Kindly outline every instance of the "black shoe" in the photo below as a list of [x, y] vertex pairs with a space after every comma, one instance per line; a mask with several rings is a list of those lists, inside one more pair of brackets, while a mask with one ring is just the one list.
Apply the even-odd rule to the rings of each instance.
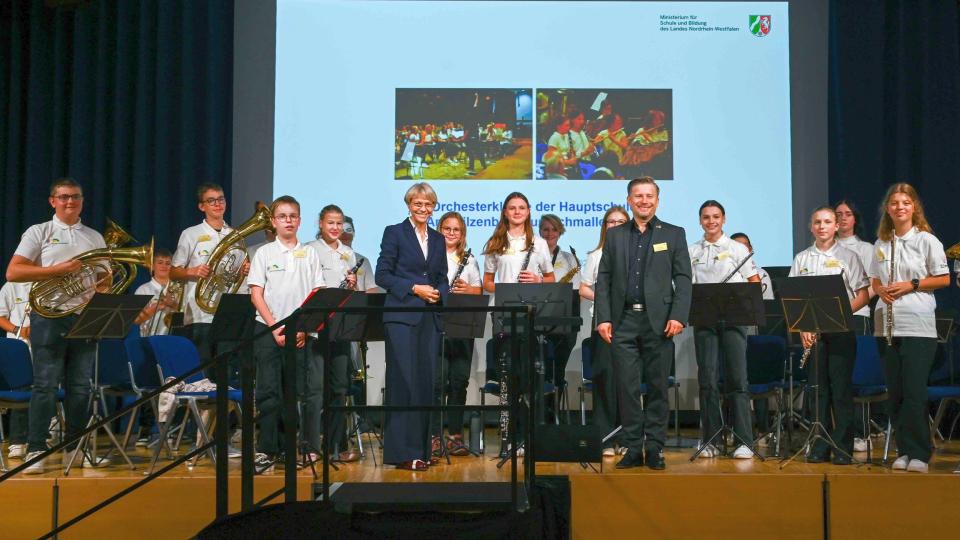
[[648, 451], [646, 455], [646, 463], [649, 468], [653, 470], [665, 470], [665, 461], [663, 457], [662, 450], [658, 450]]
[[835, 465], [848, 465], [852, 464], [851, 456], [838, 452], [834, 452], [832, 463]]
[[615, 466], [618, 469], [625, 469], [639, 467], [644, 464], [644, 458], [642, 452], [630, 450]]

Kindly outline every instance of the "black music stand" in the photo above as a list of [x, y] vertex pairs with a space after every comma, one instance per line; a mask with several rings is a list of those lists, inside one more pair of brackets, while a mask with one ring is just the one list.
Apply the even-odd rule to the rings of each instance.
[[[95, 293], [67, 335], [65, 339], [81, 339], [92, 341], [95, 347], [95, 357], [91, 393], [89, 403], [91, 415], [86, 428], [103, 420], [107, 412], [104, 394], [99, 382], [99, 346], [102, 339], [125, 339], [135, 319], [152, 299], [152, 295], [120, 295]], [[73, 464], [78, 455], [85, 454], [94, 466], [101, 464], [97, 459], [97, 442], [94, 431], [82, 436], [76, 451], [72, 453], [65, 466], [64, 475], [68, 475]], [[115, 448], [129, 465], [131, 470], [136, 469], [108, 424], [101, 427], [107, 434]], [[92, 452], [88, 454], [86, 449], [88, 442], [92, 447]]]
[[[825, 276], [804, 276], [789, 278], [780, 282], [779, 288], [785, 321], [789, 332], [812, 332], [818, 334], [849, 332], [853, 328], [852, 311], [842, 274]], [[820, 367], [819, 340], [814, 345], [814, 367], [812, 375], [814, 381], [815, 395], [814, 421], [810, 424], [810, 431], [798, 450], [791, 456], [781, 463], [781, 469], [790, 463], [808, 447], [811, 451], [817, 439], [821, 439], [836, 452], [846, 455], [853, 462], [860, 463], [848, 453], [840, 448], [832, 438], [820, 419], [820, 392], [818, 375]]]
[[[360, 373], [361, 389], [360, 401], [366, 405], [368, 390], [367, 383], [368, 379], [367, 372], [368, 367], [367, 360], [368, 342], [381, 342], [385, 341], [382, 311], [374, 311], [358, 315], [362, 318], [362, 324], [345, 323], [341, 339], [358, 343], [360, 356], [359, 365], [353, 367]], [[371, 433], [379, 442], [382, 450], [383, 445], [382, 434], [377, 429], [374, 423], [370, 422], [362, 412], [358, 412], [357, 415], [359, 419], [356, 427], [358, 436], [358, 444], [361, 454], [364, 454], [362, 439], [359, 435], [364, 432]], [[352, 305], [353, 300], [362, 299], [364, 305], [368, 307], [383, 307], [386, 297], [386, 293], [364, 293], [359, 295], [353, 295], [347, 305]], [[350, 320], [359, 314], [345, 314]], [[381, 427], [385, 421], [385, 414], [381, 419]], [[376, 454], [372, 453], [373, 458], [376, 464]]]
[[[484, 335], [486, 313], [481, 311], [475, 312], [442, 313], [443, 326], [442, 337], [454, 339], [482, 339]], [[461, 294], [451, 293], [447, 295], [446, 307], [455, 308], [461, 307], [480, 308], [489, 306], [489, 296], [485, 295]], [[439, 375], [440, 405], [446, 404], [446, 379], [444, 369], [445, 341], [441, 338]], [[445, 409], [441, 408], [439, 412], [439, 427], [441, 434], [441, 451], [444, 458], [450, 463], [449, 453], [442, 435], [445, 418]], [[479, 453], [468, 447], [469, 453], [479, 458]]]
[[[249, 294], [222, 294], [218, 303], [210, 331], [211, 342], [215, 357], [221, 353], [221, 344], [230, 343], [238, 343], [248, 340], [254, 334], [255, 309]], [[215, 440], [226, 440], [229, 420], [227, 392], [217, 392]], [[243, 376], [239, 373], [229, 373], [230, 364], [229, 360], [224, 365], [225, 371], [220, 371], [221, 366], [215, 367], [213, 380], [219, 389], [221, 384], [227, 389], [232, 383], [243, 390], [242, 385]], [[246, 415], [240, 415], [240, 424], [249, 423], [248, 433], [253, 433], [253, 417], [254, 405], [252, 389], [241, 393], [241, 411], [247, 411]], [[247, 370], [249, 379], [253, 380], [255, 373], [252, 351], [254, 346], [242, 347], [239, 356], [239, 371]], [[254, 447], [252, 440], [241, 440], [242, 468], [250, 466], [250, 475], [253, 475], [253, 465]], [[216, 447], [216, 467], [222, 467], [223, 475], [227, 473], [228, 448]]]
[[[533, 411], [530, 417], [542, 421], [537, 415], [542, 409], [544, 379], [544, 358], [545, 336], [549, 334], [564, 335], [568, 332], [571, 326], [580, 326], [582, 322], [579, 316], [572, 316], [572, 297], [569, 283], [544, 283], [534, 284], [512, 283], [495, 283], [495, 306], [500, 307], [531, 306], [535, 308], [534, 331], [538, 344], [538, 359], [536, 363], [536, 374], [524, 374], [526, 363], [520, 365], [519, 380], [535, 375], [537, 379], [537, 391], [530, 401]], [[494, 332], [502, 337], [509, 331], [509, 323], [506, 316], [493, 314], [492, 319]], [[505, 384], [512, 362], [507, 362], [508, 355], [498, 350], [501, 385]], [[510, 457], [502, 436], [498, 467], [502, 466]], [[525, 330], [526, 320], [517, 318], [517, 331]], [[559, 389], [555, 387], [555, 402], [559, 408]]]
[[[761, 287], [749, 282], [740, 283], [714, 283], [693, 285], [690, 315], [690, 324], [694, 327], [720, 327], [720, 340], [728, 326], [743, 326], [762, 325], [764, 321], [764, 310]], [[726, 434], [732, 434], [734, 439], [750, 449], [753, 455], [763, 460], [764, 458], [753, 449], [752, 441], [745, 441], [724, 422], [720, 429], [706, 438], [690, 458], [692, 462], [719, 437], [726, 452]]]

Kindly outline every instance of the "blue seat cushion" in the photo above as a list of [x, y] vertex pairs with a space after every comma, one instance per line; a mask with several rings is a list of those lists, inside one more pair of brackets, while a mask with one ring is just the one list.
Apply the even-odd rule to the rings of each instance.
[[753, 384], [748, 384], [748, 392], [751, 394], [763, 394], [771, 392], [779, 388], [783, 388], [783, 383], [779, 381], [772, 382]]
[[[215, 400], [217, 393], [215, 390], [210, 392], [179, 392], [175, 395], [178, 397], [192, 397], [204, 399]], [[236, 401], [238, 402], [242, 400], [242, 391], [232, 389], [227, 392], [229, 401]]]
[[853, 393], [854, 397], [867, 397], [879, 395], [884, 393], [888, 390], [885, 385], [867, 385], [863, 386], [853, 386]]
[[928, 398], [929, 401], [934, 401], [952, 397], [956, 398], [960, 398], [960, 386], [931, 386], [927, 388]]

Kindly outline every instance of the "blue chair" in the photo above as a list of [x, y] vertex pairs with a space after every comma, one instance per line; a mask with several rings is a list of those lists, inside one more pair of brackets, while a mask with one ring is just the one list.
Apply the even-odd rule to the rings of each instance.
[[[888, 393], [876, 338], [872, 336], [857, 336], [857, 355], [855, 361], [853, 373], [853, 390], [854, 402], [861, 405], [863, 416], [863, 433], [867, 435], [868, 439], [872, 432], [871, 413], [871, 404], [886, 401], [888, 397]], [[886, 430], [887, 441], [889, 442], [892, 428], [889, 421]], [[890, 445], [886, 444], [883, 460], [886, 461]]]
[[536, 158], [535, 163], [542, 163], [543, 159], [543, 156], [548, 149], [548, 145], [544, 143], [536, 143]]
[[[773, 430], [775, 438], [774, 455], [779, 457], [783, 417], [783, 395], [784, 387], [783, 370], [787, 352], [786, 342], [783, 337], [772, 335], [752, 335], [747, 337], [746, 357], [748, 388], [749, 397], [752, 401], [767, 400], [771, 397], [775, 398], [777, 408]], [[755, 445], [772, 431], [760, 432], [753, 445]]]
[[[193, 343], [187, 339], [179, 336], [150, 336], [145, 339], [156, 361], [157, 372], [160, 382], [167, 377], [177, 377], [195, 368], [200, 365], [200, 357]], [[157, 446], [151, 464], [150, 473], [154, 470], [164, 441], [166, 441], [173, 420], [180, 405], [185, 405], [188, 411], [180, 425], [180, 434], [182, 435], [188, 417], [192, 417], [198, 428], [199, 440], [198, 445], [210, 442], [208, 432], [212, 427], [212, 421], [208, 424], [204, 422], [200, 410], [215, 410], [217, 391], [199, 392], [180, 392], [174, 393], [174, 405], [166, 422], [161, 422], [160, 443]], [[239, 390], [229, 389], [228, 394], [229, 406], [239, 414], [242, 395]], [[196, 383], [204, 378], [202, 373], [198, 372], [186, 379], [186, 383]], [[212, 447], [206, 451], [210, 458], [215, 461], [214, 451]]]
[[[122, 399], [127, 398], [139, 399], [140, 395], [136, 388], [129, 365], [127, 341], [140, 339], [140, 330], [138, 325], [132, 325], [130, 330], [124, 339], [106, 339], [101, 341], [99, 347], [99, 376], [101, 405], [105, 411], [109, 410], [105, 400], [106, 396]], [[121, 447], [126, 449], [140, 408], [135, 406], [125, 418], [126, 422], [126, 427]]]

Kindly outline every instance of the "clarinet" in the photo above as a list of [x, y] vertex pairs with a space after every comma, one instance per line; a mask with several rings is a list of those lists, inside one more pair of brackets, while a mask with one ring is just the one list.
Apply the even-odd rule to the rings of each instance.
[[[357, 259], [356, 264], [348, 271], [346, 275], [355, 274], [361, 267], [365, 260], [363, 257], [358, 256]], [[348, 282], [346, 276], [339, 284], [338, 288], [343, 289], [348, 288]]]
[[459, 279], [465, 268], [471, 255], [472, 249], [468, 249], [463, 255], [459, 262], [455, 273], [449, 285], [452, 288], [455, 282]]
[[[535, 248], [531, 245], [527, 251], [521, 267], [520, 272], [526, 271], [529, 265], [534, 249]], [[518, 275], [518, 281], [519, 279], [519, 273]]]
[[[506, 351], [500, 351], [498, 365], [500, 372], [500, 384], [499, 401], [501, 406], [509, 405], [508, 378], [508, 360]], [[501, 456], [506, 456], [506, 450], [509, 444], [509, 410], [505, 409], [500, 412], [500, 423]], [[534, 250], [533, 246], [530, 246], [523, 261], [520, 272], [527, 270]], [[501, 344], [506, 332], [500, 332]]]
[[[885, 330], [886, 342], [888, 346], [892, 346], [893, 342], [894, 318], [892, 301], [885, 309]], [[896, 235], [895, 231], [891, 235], [890, 252], [889, 273], [888, 286], [892, 285], [894, 281], [895, 267], [895, 253]]]

